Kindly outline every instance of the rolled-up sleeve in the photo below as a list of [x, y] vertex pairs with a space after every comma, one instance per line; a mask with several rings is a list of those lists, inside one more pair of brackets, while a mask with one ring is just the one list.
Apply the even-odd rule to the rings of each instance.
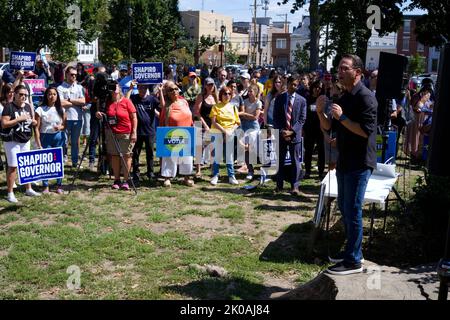
[[369, 136], [376, 130], [377, 124], [377, 111], [378, 105], [377, 101], [375, 97], [371, 95], [364, 95], [362, 98], [362, 102], [361, 118], [360, 125], [362, 130]]

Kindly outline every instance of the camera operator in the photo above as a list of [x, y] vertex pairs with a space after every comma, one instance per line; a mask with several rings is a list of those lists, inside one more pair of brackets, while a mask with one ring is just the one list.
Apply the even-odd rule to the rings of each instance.
[[[129, 190], [130, 188], [128, 183], [129, 173], [131, 169], [133, 148], [137, 138], [137, 124], [136, 109], [131, 101], [123, 96], [119, 85], [116, 81], [112, 81], [116, 86], [114, 91], [107, 95], [106, 108], [105, 112], [97, 111], [95, 116], [99, 119], [105, 116], [107, 122], [105, 131], [107, 152], [111, 157], [111, 161], [114, 177], [114, 182], [111, 188], [118, 190], [118, 189]], [[120, 182], [121, 166], [121, 161], [120, 156], [122, 153], [126, 167], [124, 171], [124, 183]]]
[[97, 105], [99, 97], [99, 93], [96, 87], [97, 77], [98, 74], [105, 74], [106, 70], [104, 66], [97, 67], [99, 68], [94, 68], [94, 74], [90, 76], [87, 82], [89, 96], [92, 97], [92, 101], [90, 111], [91, 115], [90, 119], [89, 152], [89, 170], [94, 171], [94, 165], [95, 161], [97, 140], [100, 134], [100, 124], [99, 119], [96, 118], [96, 113], [98, 110]]

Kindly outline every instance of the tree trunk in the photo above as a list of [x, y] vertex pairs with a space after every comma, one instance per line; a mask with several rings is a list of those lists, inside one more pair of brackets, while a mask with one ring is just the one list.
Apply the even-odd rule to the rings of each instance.
[[450, 45], [448, 42], [441, 50], [441, 54], [437, 93], [437, 100], [434, 106], [430, 148], [428, 163], [428, 167], [430, 174], [439, 176], [450, 177], [450, 167], [448, 164], [448, 157], [446, 153], [448, 150], [448, 143], [450, 139], [450, 127], [447, 120], [450, 118], [450, 110], [449, 105], [450, 101], [449, 90], [448, 91], [450, 80]]
[[309, 9], [310, 13], [310, 59], [310, 71], [314, 71], [318, 68], [319, 54], [319, 49], [320, 27], [319, 4], [319, 0], [311, 0]]

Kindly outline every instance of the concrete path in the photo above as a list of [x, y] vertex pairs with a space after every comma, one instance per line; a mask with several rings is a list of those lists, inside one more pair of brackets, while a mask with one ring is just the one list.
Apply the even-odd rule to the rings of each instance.
[[437, 300], [439, 285], [439, 279], [436, 273], [436, 264], [425, 265], [414, 268], [405, 269], [401, 269], [385, 266], [381, 266], [366, 260], [364, 273], [342, 276], [331, 275], [326, 273], [321, 273], [313, 280], [299, 287], [288, 292], [278, 293], [272, 294], [271, 298], [278, 299], [301, 300]]

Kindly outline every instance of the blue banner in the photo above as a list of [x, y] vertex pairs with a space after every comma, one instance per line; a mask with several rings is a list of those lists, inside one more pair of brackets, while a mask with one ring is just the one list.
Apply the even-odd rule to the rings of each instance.
[[195, 136], [195, 127], [158, 127], [156, 134], [156, 157], [172, 157], [195, 156], [195, 145], [196, 141]]
[[35, 68], [36, 53], [30, 52], [11, 52], [10, 57], [10, 69], [13, 70], [18, 70], [22, 69], [28, 71], [33, 71]]
[[388, 131], [388, 137], [387, 135], [385, 154], [384, 159], [383, 156], [383, 136], [380, 134], [377, 135], [376, 140], [376, 142], [377, 162], [381, 163], [385, 163], [389, 159], [393, 158], [393, 162], [391, 163], [395, 163], [396, 142], [397, 132], [395, 131]]
[[62, 178], [64, 177], [63, 152], [63, 149], [61, 147], [57, 148], [41, 149], [17, 153], [19, 184], [24, 184], [44, 180]]
[[132, 64], [132, 78], [136, 80], [140, 84], [158, 84], [163, 82], [163, 63], [158, 62], [156, 63], [136, 63]]

